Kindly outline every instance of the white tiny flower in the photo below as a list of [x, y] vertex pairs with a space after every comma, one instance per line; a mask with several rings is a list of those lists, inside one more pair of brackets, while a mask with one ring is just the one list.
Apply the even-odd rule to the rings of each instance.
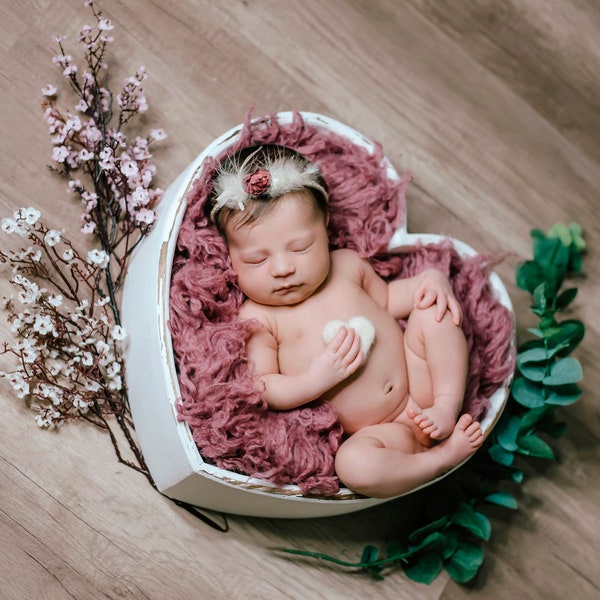
[[67, 248], [63, 253], [62, 257], [64, 261], [70, 262], [73, 258], [74, 256], [74, 252], [72, 248]]
[[109, 259], [109, 255], [105, 251], [96, 249], [91, 249], [87, 254], [87, 260], [89, 264], [101, 266], [99, 267], [104, 268], [108, 265]]
[[39, 219], [42, 213], [37, 209], [33, 207], [29, 207], [21, 209], [20, 214], [21, 217], [27, 224], [32, 225], [36, 223]]
[[93, 392], [98, 392], [101, 388], [100, 384], [96, 381], [87, 381], [84, 386], [86, 390]]
[[48, 302], [54, 307], [58, 307], [62, 305], [63, 299], [62, 295], [58, 294], [60, 295], [53, 295], [48, 298]]
[[81, 363], [85, 366], [91, 366], [94, 364], [94, 360], [92, 354], [89, 352], [85, 351], [82, 356], [81, 361]]
[[17, 229], [17, 222], [13, 219], [8, 217], [4, 217], [2, 221], [1, 227], [2, 231], [8, 234], [14, 233]]
[[119, 391], [122, 387], [122, 380], [120, 376], [118, 376], [112, 379], [111, 379], [108, 385], [109, 389]]
[[98, 352], [100, 355], [104, 355], [110, 351], [110, 346], [107, 344], [102, 340], [98, 340], [96, 343], [96, 348]]
[[103, 18], [105, 19], [100, 19], [98, 22], [98, 29], [102, 31], [109, 31], [113, 29], [114, 27], [109, 19]]
[[61, 240], [62, 232], [56, 231], [58, 230], [49, 230], [45, 235], [44, 240], [47, 245], [51, 247], [56, 246]]
[[56, 95], [57, 90], [56, 86], [55, 86], [51, 84], [46, 84], [42, 89], [41, 91], [44, 96], [51, 97], [55, 95]]
[[125, 339], [127, 335], [126, 331], [123, 327], [119, 325], [115, 325], [111, 331], [111, 337], [115, 340], [120, 341]]
[[114, 378], [121, 370], [121, 365], [119, 362], [115, 361], [107, 366], [106, 371], [107, 376], [110, 378]]
[[33, 252], [30, 253], [31, 260], [34, 262], [40, 262], [42, 255], [41, 250], [38, 249], [37, 251]]
[[54, 325], [51, 319], [48, 315], [44, 315], [38, 314], [36, 316], [33, 328], [37, 332], [41, 335], [45, 335], [54, 331]]

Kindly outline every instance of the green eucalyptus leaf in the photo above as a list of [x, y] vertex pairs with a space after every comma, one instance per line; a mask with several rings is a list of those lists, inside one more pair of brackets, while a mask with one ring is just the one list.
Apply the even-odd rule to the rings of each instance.
[[537, 287], [545, 281], [543, 271], [537, 263], [533, 261], [526, 261], [517, 267], [516, 272], [516, 282], [518, 287], [532, 294], [536, 287]]
[[555, 304], [555, 308], [560, 311], [565, 309], [575, 298], [577, 296], [578, 290], [577, 288], [568, 288], [557, 296]]
[[565, 277], [569, 260], [569, 252], [568, 248], [564, 246], [558, 238], [548, 238], [542, 239], [536, 238], [533, 243], [534, 251], [534, 259], [542, 271], [544, 280], [547, 284], [546, 293], [546, 297], [550, 298], [555, 296]]
[[505, 450], [498, 444], [493, 444], [488, 450], [488, 452], [493, 461], [508, 468], [513, 463], [514, 459], [514, 453]]
[[562, 437], [566, 431], [566, 423], [562, 422], [552, 423], [544, 424], [541, 428], [544, 432], [556, 438]]
[[553, 386], [575, 383], [581, 380], [583, 376], [582, 368], [580, 362], [575, 358], [571, 357], [567, 357], [558, 360], [550, 366], [550, 373], [542, 379], [544, 385]]
[[551, 419], [551, 412], [553, 409], [544, 404], [543, 406], [529, 410], [522, 416], [520, 426], [519, 437], [532, 433], [540, 424]]
[[513, 495], [507, 492], [502, 491], [498, 491], [485, 496], [484, 500], [492, 504], [493, 504], [514, 510], [518, 510], [518, 505], [516, 500]]
[[554, 317], [552, 316], [544, 316], [544, 317], [540, 319], [539, 328], [543, 331], [545, 332], [555, 327], [557, 323]]
[[533, 382], [523, 377], [518, 377], [514, 379], [511, 389], [512, 396], [518, 403], [527, 408], [531, 409], [540, 407], [544, 405], [544, 387], [539, 383]]
[[448, 524], [449, 524], [450, 520], [448, 516], [444, 516], [416, 530], [411, 533], [408, 539], [409, 543], [414, 544], [418, 544], [429, 535], [433, 532], [443, 531]]
[[443, 564], [441, 557], [439, 555], [431, 553], [419, 556], [412, 564], [403, 566], [405, 573], [410, 579], [419, 583], [428, 584], [432, 583], [442, 570]]
[[553, 452], [549, 445], [535, 434], [529, 434], [518, 438], [519, 449], [519, 453], [537, 458], [554, 459], [555, 457]]
[[471, 505], [465, 502], [461, 502], [458, 509], [453, 515], [452, 520], [455, 524], [465, 528], [475, 536], [488, 541], [491, 534], [491, 525], [489, 519], [482, 513], [474, 510]]
[[545, 360], [543, 362], [520, 364], [517, 361], [517, 366], [518, 370], [523, 376], [530, 381], [535, 382], [542, 382], [547, 374], [547, 364]]
[[539, 338], [543, 338], [544, 337], [544, 333], [541, 329], [537, 328], [528, 328], [527, 331], [532, 334]]
[[444, 547], [441, 552], [441, 559], [446, 560], [452, 556], [456, 550], [458, 546], [459, 542], [459, 535], [458, 530], [451, 530], [451, 529], [445, 532], [445, 543]]
[[424, 550], [431, 552], [441, 552], [445, 544], [445, 535], [439, 532], [433, 532], [424, 538], [421, 542], [416, 545], [411, 545], [409, 548], [410, 553], [414, 555], [420, 553]]
[[578, 320], [566, 320], [559, 323], [554, 327], [545, 331], [545, 336], [548, 344], [554, 347], [560, 345], [562, 350], [564, 349], [566, 354], [572, 352], [583, 339], [585, 332], [585, 328], [582, 322]]
[[518, 365], [521, 365], [534, 362], [538, 362], [545, 361], [549, 359], [548, 352], [543, 346], [538, 346], [524, 351], [519, 353], [516, 359]]
[[571, 248], [569, 257], [568, 270], [573, 273], [579, 273], [582, 271], [583, 263], [583, 259], [581, 255], [578, 251]]
[[380, 551], [378, 547], [370, 544], [366, 546], [363, 550], [360, 561], [362, 563], [368, 564], [371, 563], [376, 562], [379, 558]]
[[399, 540], [394, 538], [388, 541], [386, 545], [386, 554], [388, 558], [392, 559], [396, 559], [404, 561], [407, 553], [404, 545]]
[[499, 422], [496, 431], [496, 438], [501, 447], [508, 452], [515, 452], [518, 448], [516, 441], [520, 426], [521, 419], [517, 416], [506, 413]]
[[465, 583], [471, 580], [476, 574], [483, 562], [484, 558], [484, 554], [483, 550], [480, 546], [467, 542], [462, 542], [449, 560], [445, 562], [444, 566], [446, 570], [453, 579], [460, 583]]
[[574, 383], [565, 385], [552, 387], [547, 395], [545, 402], [547, 405], [558, 406], [568, 406], [575, 403], [580, 397], [583, 391]]

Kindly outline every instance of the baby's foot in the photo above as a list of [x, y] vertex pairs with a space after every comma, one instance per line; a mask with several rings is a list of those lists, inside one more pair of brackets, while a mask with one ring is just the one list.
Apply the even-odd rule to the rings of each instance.
[[449, 468], [459, 464], [473, 454], [482, 444], [484, 440], [483, 432], [479, 422], [473, 420], [472, 416], [468, 414], [464, 414], [458, 420], [450, 436], [437, 447], [444, 452], [444, 460]]
[[456, 422], [456, 416], [455, 411], [441, 404], [442, 405], [429, 407], [425, 411], [418, 412], [411, 408], [407, 409], [407, 415], [423, 433], [433, 440], [442, 440], [446, 438], [453, 432]]

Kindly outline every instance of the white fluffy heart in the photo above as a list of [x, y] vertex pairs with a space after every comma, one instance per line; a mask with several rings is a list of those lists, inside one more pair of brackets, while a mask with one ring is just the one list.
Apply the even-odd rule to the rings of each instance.
[[353, 328], [360, 339], [361, 350], [365, 358], [367, 357], [375, 339], [375, 328], [371, 322], [365, 317], [361, 316], [354, 316], [348, 322], [339, 319], [330, 321], [325, 324], [323, 331], [323, 337], [325, 344], [329, 344], [338, 332], [341, 327]]

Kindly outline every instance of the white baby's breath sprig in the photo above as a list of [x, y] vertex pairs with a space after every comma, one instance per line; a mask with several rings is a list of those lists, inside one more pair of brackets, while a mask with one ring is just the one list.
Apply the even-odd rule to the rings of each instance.
[[[152, 145], [167, 137], [162, 129], [153, 129], [146, 136], [128, 131], [135, 116], [149, 109], [142, 85], [147, 77], [146, 69], [140, 66], [115, 94], [108, 87], [106, 51], [114, 41], [113, 24], [91, 0], [85, 3], [91, 11], [93, 23], [82, 27], [78, 41], [83, 50], [83, 62], [67, 50], [65, 36], [55, 36], [58, 51], [52, 60], [76, 97], [72, 109], [59, 106], [60, 87], [51, 81], [41, 87], [44, 115], [52, 144], [51, 169], [68, 180], [68, 194], [81, 202], [81, 231], [96, 240], [80, 251], [63, 230], [46, 225], [38, 208], [24, 207], [1, 219], [0, 262], [11, 268], [8, 277], [15, 291], [2, 300], [14, 339], [0, 347], [0, 355], [14, 358], [14, 367], [0, 374], [35, 413], [35, 420], [41, 428], [55, 429], [72, 420], [86, 420], [108, 431], [119, 461], [141, 471], [153, 482], [132, 433], [121, 346], [127, 335], [120, 322], [118, 295], [131, 253], [154, 224], [156, 206], [164, 192], [153, 184], [157, 169], [152, 161]], [[123, 456], [114, 431], [115, 423], [127, 441], [132, 458]], [[17, 250], [8, 248], [21, 242], [26, 246]]]

